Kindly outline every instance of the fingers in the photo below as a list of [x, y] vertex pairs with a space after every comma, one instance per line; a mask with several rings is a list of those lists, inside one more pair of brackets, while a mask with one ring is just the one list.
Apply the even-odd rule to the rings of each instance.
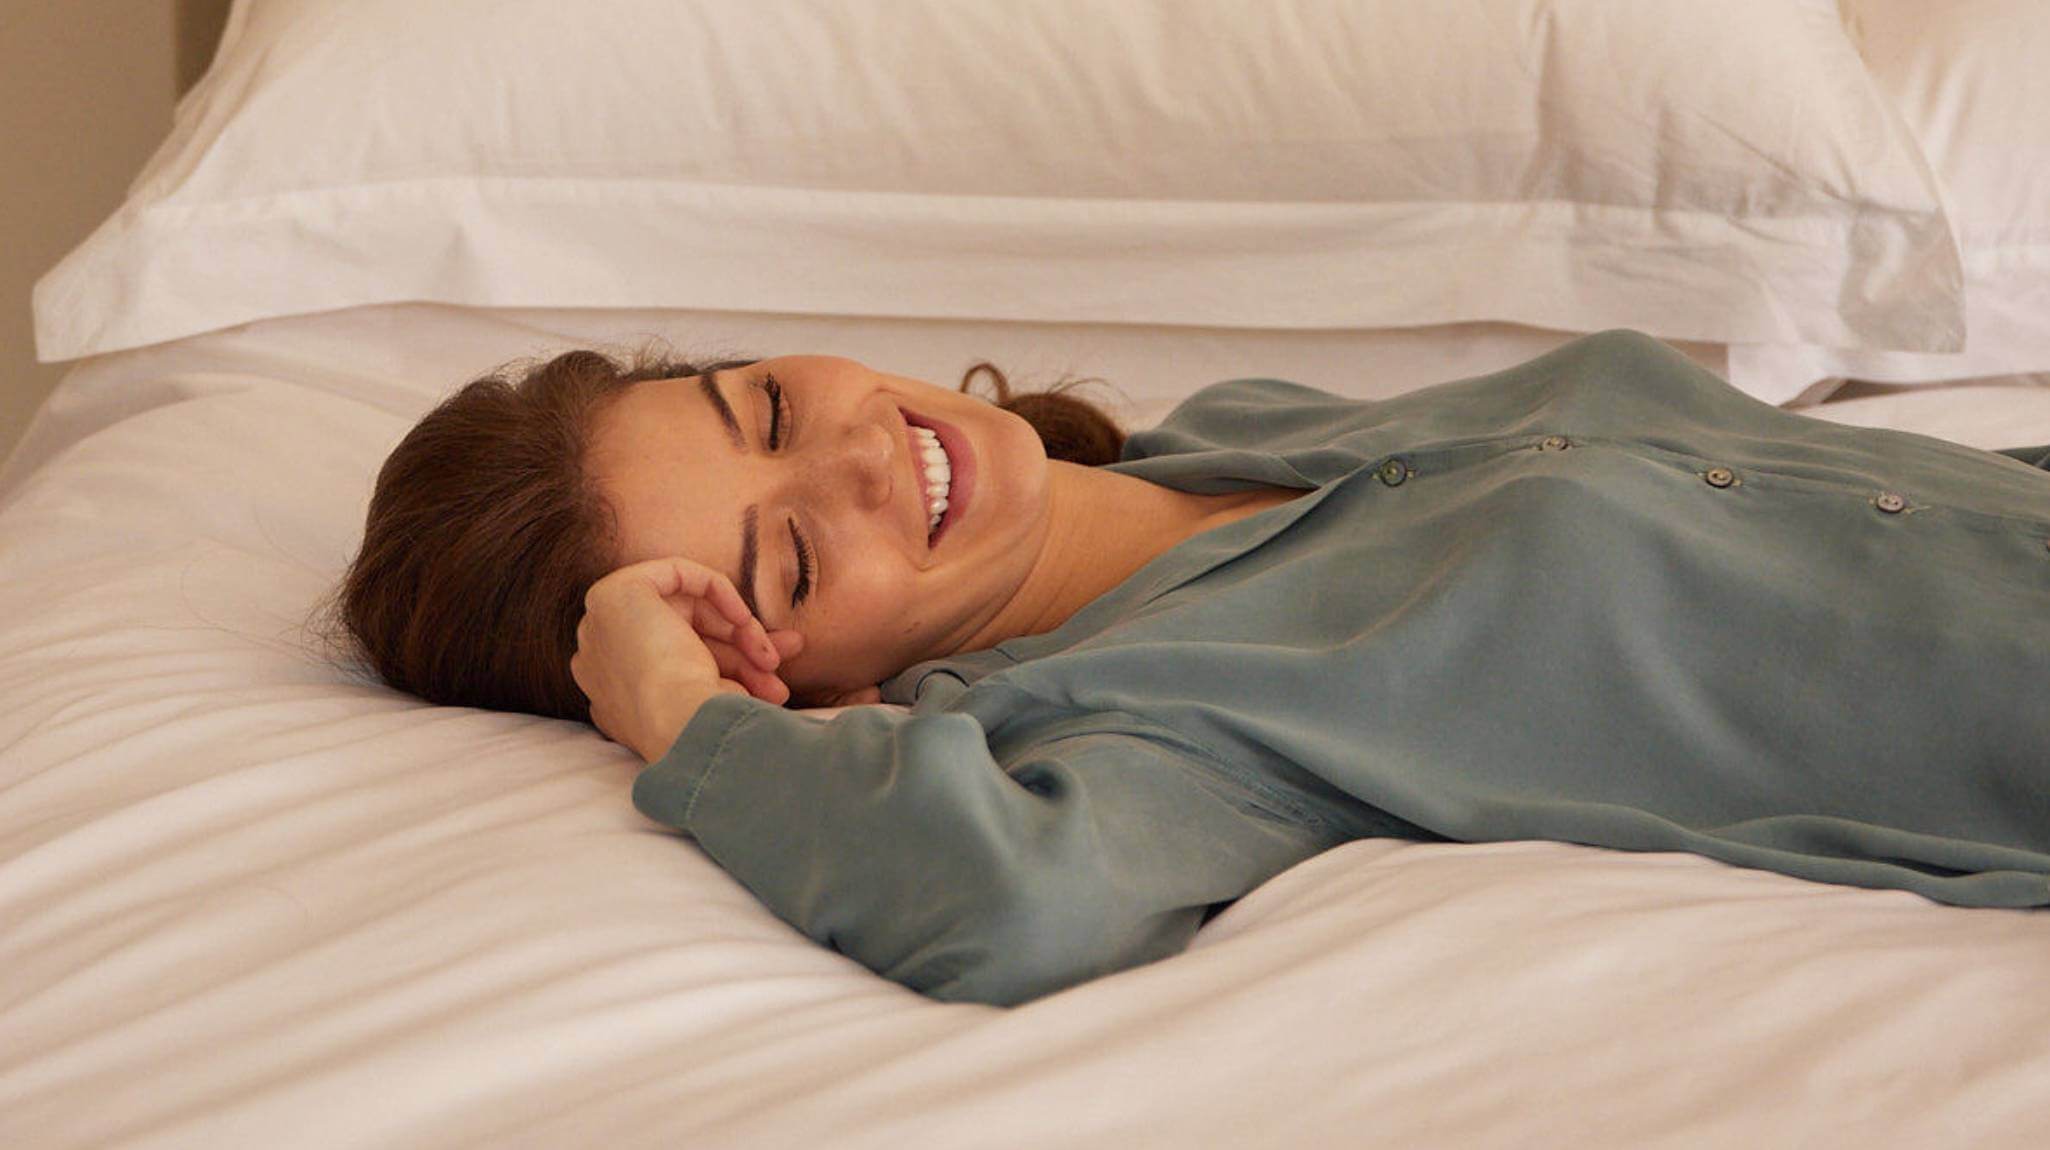
[[722, 676], [740, 683], [748, 693], [763, 700], [780, 706], [790, 697], [790, 691], [780, 678], [746, 660], [735, 655], [733, 659], [734, 666], [730, 671], [722, 668]]
[[745, 652], [750, 659], [767, 670], [773, 670], [783, 656], [771, 640], [764, 625], [752, 616], [748, 616], [745, 624], [737, 626], [712, 604], [701, 599], [695, 600], [691, 615], [692, 624], [702, 637], [720, 639]]
[[748, 693], [769, 702], [781, 705], [789, 698], [791, 693], [788, 687], [778, 676], [752, 662], [730, 644], [716, 640], [707, 640], [706, 645], [713, 655], [722, 678], [739, 682]]
[[764, 701], [780, 706], [787, 702], [791, 693], [787, 685], [774, 675], [748, 664], [741, 667], [738, 673], [738, 679], [747, 689], [749, 693]]
[[783, 656], [768, 638], [766, 628], [749, 610], [731, 581], [723, 574], [693, 561], [674, 556], [648, 560], [619, 568], [595, 582], [586, 594], [587, 605], [595, 596], [613, 593], [614, 586], [645, 586], [665, 600], [684, 599], [689, 601], [678, 605], [701, 637], [722, 639], [747, 652], [751, 659], [772, 670]]
[[611, 593], [612, 586], [642, 584], [653, 588], [658, 596], [666, 599], [680, 595], [711, 602], [728, 623], [735, 627], [760, 626], [736, 588], [724, 574], [691, 560], [672, 555], [626, 565], [599, 579], [586, 593], [587, 603], [592, 596]]
[[655, 564], [666, 563], [674, 573], [678, 586], [682, 593], [711, 602], [735, 628], [753, 627], [757, 631], [762, 631], [762, 626], [749, 610], [739, 592], [724, 574], [696, 562], [676, 557], [650, 561]]
[[784, 658], [793, 657], [802, 647], [802, 635], [787, 629], [777, 633], [785, 638], [772, 639], [764, 623], [750, 612], [735, 586], [724, 574], [689, 559], [668, 556], [625, 566], [601, 578], [587, 591], [586, 603], [599, 594], [610, 594], [613, 586], [638, 584], [650, 587], [662, 598], [687, 597], [691, 602], [688, 609], [692, 627], [703, 637], [721, 639], [747, 654], [748, 658], [765, 671], [774, 670]]

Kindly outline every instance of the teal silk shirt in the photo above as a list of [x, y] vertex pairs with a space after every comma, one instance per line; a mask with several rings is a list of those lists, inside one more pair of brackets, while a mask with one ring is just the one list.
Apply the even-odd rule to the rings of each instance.
[[1682, 851], [1822, 882], [1907, 889], [1943, 903], [1994, 908], [2050, 905], [2050, 470], [2050, 446], [1988, 452], [1916, 434], [1838, 426], [1758, 402], [1651, 336], [1623, 329], [1585, 337], [1515, 368], [1376, 401], [1356, 401], [1278, 379], [1234, 379], [1206, 387], [1128, 443], [1113, 470], [1193, 493], [1228, 493], [1271, 484], [1310, 494], [1186, 539], [1048, 632], [912, 666], [881, 685], [884, 701], [821, 719], [734, 694], [711, 699], [632, 788], [639, 811], [688, 835], [773, 911], [812, 939], [937, 1000], [1013, 1004], [1181, 951], [1209, 914], [1312, 855], [1361, 836], [1467, 841], [1548, 839], [1635, 851]]

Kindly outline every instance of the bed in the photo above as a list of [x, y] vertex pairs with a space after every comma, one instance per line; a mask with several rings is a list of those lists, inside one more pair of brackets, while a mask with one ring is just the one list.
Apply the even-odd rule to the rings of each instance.
[[[806, 940], [627, 796], [640, 759], [584, 724], [422, 703], [338, 660], [311, 617], [354, 551], [376, 467], [413, 421], [458, 384], [514, 359], [661, 339], [688, 353], [825, 351], [947, 386], [984, 357], [1028, 389], [1072, 373], [1133, 428], [1215, 379], [1273, 375], [1369, 399], [1515, 364], [1590, 330], [1630, 325], [1667, 339], [1765, 403], [1995, 449], [2050, 441], [2050, 162], [2035, 121], [2050, 15], [2037, 3], [1517, 3], [1416, 17], [1402, 4], [902, 4], [884, 21], [835, 5], [237, 2], [218, 57], [120, 211], [37, 288], [39, 352], [75, 363], [0, 470], [0, 1140], [22, 1146], [2037, 1146], [2050, 1130], [2050, 915], [1941, 906], [1914, 894], [1821, 885], [1696, 857], [1549, 843], [1349, 842], [1276, 876], [1206, 923], [1188, 952], [1010, 1009], [932, 1002]], [[1219, 166], [1190, 141], [1260, 162]]]

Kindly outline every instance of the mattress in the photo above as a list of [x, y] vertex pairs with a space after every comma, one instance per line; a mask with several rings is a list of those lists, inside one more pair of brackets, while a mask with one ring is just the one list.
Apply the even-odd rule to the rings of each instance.
[[[375, 467], [421, 413], [464, 380], [513, 358], [660, 337], [687, 351], [829, 352], [940, 383], [987, 356], [1028, 389], [1061, 372], [1104, 377], [1102, 397], [1134, 427], [1156, 421], [1180, 395], [1222, 377], [1270, 375], [1370, 397], [1480, 373], [1545, 351], [1572, 336], [1495, 324], [1350, 334], [392, 305], [270, 320], [83, 361], [64, 379], [0, 474], [0, 1020], [0, 1105], [9, 1144], [28, 1146], [1184, 1146], [2040, 1146], [2050, 1111], [2050, 914], [1946, 907], [1909, 893], [1827, 886], [1684, 854], [1620, 852], [1541, 841], [1469, 844], [1355, 840], [1280, 874], [1207, 923], [1188, 952], [1010, 1009], [932, 1002], [810, 942], [765, 909], [687, 840], [637, 814], [628, 795], [640, 759], [583, 724], [421, 703], [336, 663], [304, 626], [354, 551]], [[1924, 432], [1982, 447], [2050, 444], [2050, 389], [2018, 380], [1856, 396], [1802, 409], [1817, 418]]]

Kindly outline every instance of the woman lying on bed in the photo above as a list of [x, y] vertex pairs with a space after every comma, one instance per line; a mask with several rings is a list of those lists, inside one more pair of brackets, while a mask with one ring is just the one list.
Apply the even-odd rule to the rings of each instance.
[[[690, 836], [780, 917], [881, 974], [938, 999], [1013, 1004], [1181, 951], [1208, 916], [1293, 864], [1360, 836], [1463, 841], [1549, 839], [1631, 850], [1683, 851], [1823, 882], [1905, 889], [1963, 907], [2050, 905], [2050, 495], [2049, 446], [1991, 453], [1915, 434], [1839, 426], [1760, 403], [1654, 338], [1621, 329], [1585, 337], [1515, 368], [1369, 403], [1270, 378], [1216, 382], [1129, 439], [1072, 396], [981, 399], [828, 356], [621, 368], [591, 352], [558, 357], [519, 380], [474, 382], [417, 425], [379, 473], [362, 550], [342, 586], [345, 623], [385, 681], [430, 700], [585, 719], [647, 760], [631, 791], [639, 811]], [[785, 708], [872, 702], [823, 717]]]

